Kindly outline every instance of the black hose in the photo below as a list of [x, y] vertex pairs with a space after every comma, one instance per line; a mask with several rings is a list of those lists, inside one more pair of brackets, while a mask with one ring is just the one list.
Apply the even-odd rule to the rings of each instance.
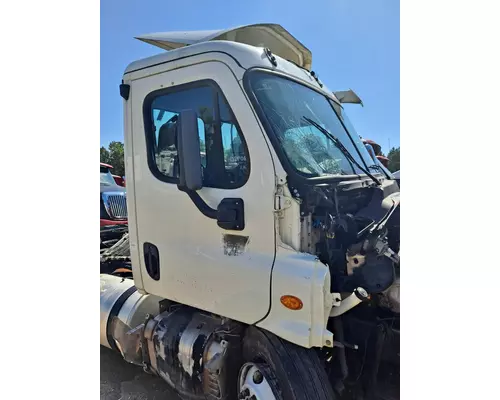
[[386, 324], [382, 323], [377, 326], [377, 334], [375, 342], [374, 357], [371, 368], [370, 375], [368, 379], [368, 393], [370, 393], [371, 398], [375, 399], [377, 397], [378, 381], [378, 376], [381, 360], [386, 337]]
[[[340, 365], [341, 373], [341, 379], [344, 380], [348, 377], [348, 373], [349, 373], [347, 364], [345, 347], [338, 347], [338, 357]], [[344, 333], [342, 321], [340, 317], [335, 317], [337, 318], [333, 318], [334, 336], [339, 343], [344, 343]]]

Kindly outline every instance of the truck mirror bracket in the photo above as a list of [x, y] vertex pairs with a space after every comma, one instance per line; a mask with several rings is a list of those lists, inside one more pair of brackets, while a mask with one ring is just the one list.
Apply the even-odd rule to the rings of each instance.
[[188, 189], [178, 184], [178, 189], [186, 193], [190, 198], [196, 206], [201, 213], [206, 217], [212, 219], [217, 219], [217, 210], [211, 208], [200, 196], [196, 191]]
[[119, 87], [120, 91], [120, 94], [123, 99], [127, 100], [129, 99], [130, 91], [130, 86], [131, 85], [122, 83]]
[[201, 197], [196, 191], [190, 190], [178, 185], [178, 189], [186, 193], [190, 198], [198, 209], [205, 217], [216, 220], [219, 227], [226, 230], [234, 230], [239, 231], [244, 230], [245, 225], [244, 208], [244, 201], [240, 198], [224, 198], [220, 203], [216, 209], [212, 209]]

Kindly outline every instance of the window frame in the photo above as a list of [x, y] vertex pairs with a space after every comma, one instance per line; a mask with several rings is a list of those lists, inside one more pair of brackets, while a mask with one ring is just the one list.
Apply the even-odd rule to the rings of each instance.
[[233, 125], [236, 127], [241, 138], [247, 163], [247, 170], [243, 180], [234, 184], [230, 184], [226, 183], [219, 185], [202, 182], [204, 187], [219, 189], [237, 189], [242, 187], [248, 182], [251, 171], [251, 163], [249, 151], [245, 137], [238, 121], [227, 99], [218, 84], [213, 79], [203, 79], [167, 88], [157, 89], [147, 94], [143, 101], [143, 114], [144, 132], [146, 141], [147, 161], [149, 169], [153, 176], [164, 183], [178, 184], [180, 179], [164, 175], [158, 168], [155, 157], [154, 148], [154, 135], [152, 134], [154, 123], [151, 118], [152, 112], [151, 106], [157, 97], [173, 94], [187, 90], [204, 87], [208, 87], [212, 90], [213, 104], [216, 120], [215, 128], [219, 150], [222, 156], [222, 162], [225, 172], [224, 151], [222, 139], [220, 112], [220, 98], [224, 101], [228, 108], [229, 115], [231, 116]]

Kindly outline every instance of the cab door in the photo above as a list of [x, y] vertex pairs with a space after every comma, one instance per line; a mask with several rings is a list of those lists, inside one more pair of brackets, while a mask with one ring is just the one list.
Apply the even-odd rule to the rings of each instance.
[[[237, 80], [227, 65], [221, 62], [211, 61], [186, 67], [132, 81], [129, 101], [132, 110], [131, 133], [134, 183], [128, 185], [129, 196], [133, 194], [134, 218], [130, 228], [137, 231], [131, 235], [134, 248], [132, 253], [138, 255], [134, 267], [134, 278], [142, 281], [144, 291], [247, 323], [254, 323], [265, 316], [270, 306], [270, 279], [275, 253], [274, 199], [275, 175], [271, 156], [262, 131]], [[203, 188], [192, 197], [178, 189], [178, 164], [175, 131], [178, 112], [191, 108], [197, 113], [203, 176]], [[231, 209], [239, 199], [243, 208], [243, 226], [220, 223], [209, 210], [216, 210], [223, 203]]]

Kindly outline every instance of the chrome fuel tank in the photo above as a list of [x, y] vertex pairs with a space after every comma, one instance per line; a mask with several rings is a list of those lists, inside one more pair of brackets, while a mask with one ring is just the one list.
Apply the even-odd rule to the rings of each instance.
[[150, 295], [144, 295], [137, 292], [132, 279], [127, 279], [105, 274], [100, 274], [100, 344], [109, 348], [117, 349], [113, 339], [114, 336], [112, 330], [113, 326], [112, 322], [114, 318], [118, 318], [122, 324], [121, 325], [133, 328], [143, 323], [147, 314], [157, 315], [159, 311], [159, 304], [160, 298]]

